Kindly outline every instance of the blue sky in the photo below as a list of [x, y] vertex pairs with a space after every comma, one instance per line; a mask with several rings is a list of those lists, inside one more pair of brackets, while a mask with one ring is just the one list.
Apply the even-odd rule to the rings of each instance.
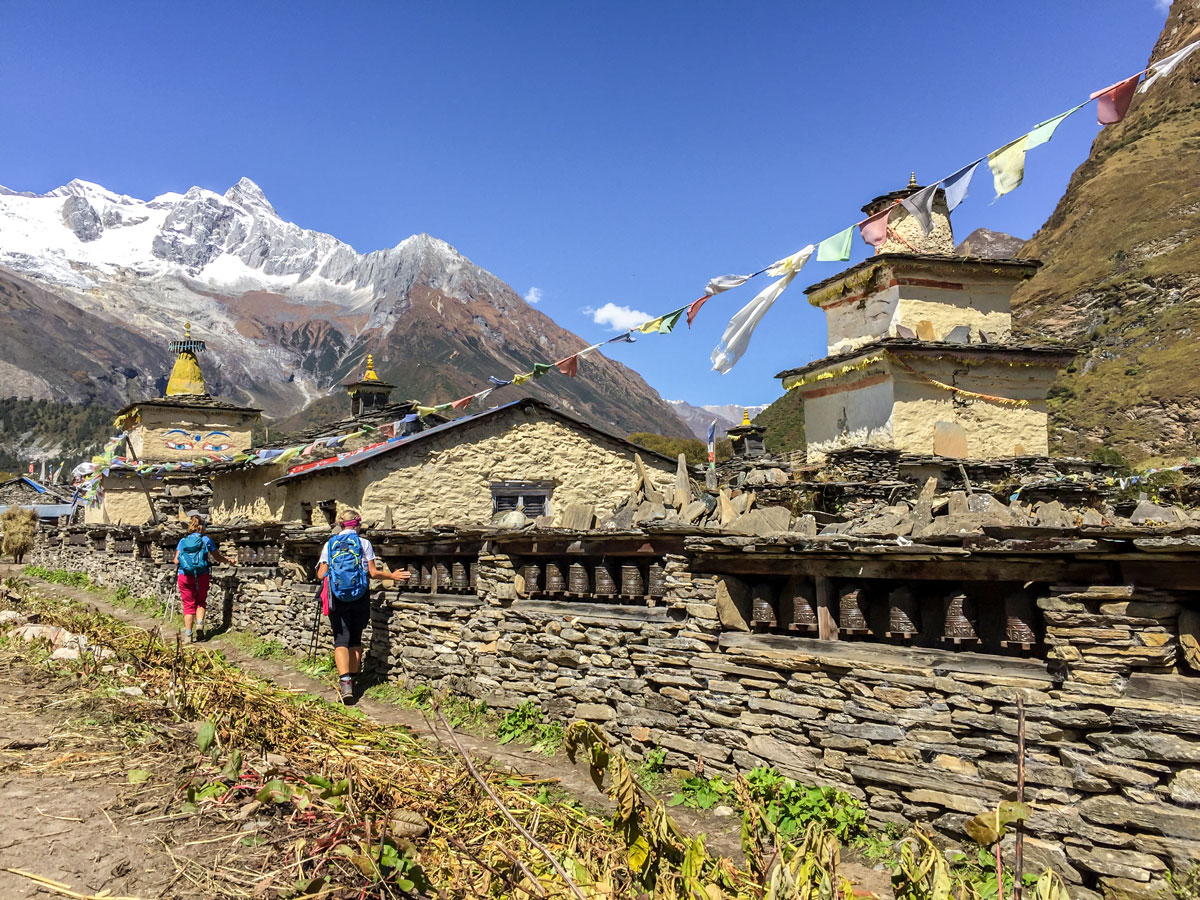
[[[658, 315], [696, 299], [709, 276], [754, 270], [854, 223], [867, 199], [906, 184], [911, 169], [921, 181], [943, 176], [1144, 66], [1167, 13], [1161, 0], [1015, 0], [1009, 3], [320, 3], [54, 3], [9, 5], [0, 37], [0, 185], [42, 192], [77, 177], [142, 198], [196, 184], [222, 192], [244, 175], [258, 182], [282, 216], [370, 251], [423, 231], [443, 239], [526, 295], [540, 297], [538, 308], [588, 341], [613, 333], [591, 313], [610, 304]], [[752, 284], [710, 300], [693, 327], [612, 350], [668, 398], [704, 403], [766, 403], [779, 395], [773, 373], [824, 355], [824, 318], [807, 304], [802, 288], [837, 272], [842, 265], [811, 262], [771, 311], [741, 362], [726, 376], [711, 371], [709, 356], [731, 315], [755, 294]], [[1098, 130], [1092, 106], [1067, 120], [1050, 143], [1029, 154], [1024, 186], [991, 205], [990, 175], [982, 171], [953, 222], [959, 240], [979, 225], [1027, 237], [1046, 219]], [[868, 249], [856, 240], [855, 261]]]

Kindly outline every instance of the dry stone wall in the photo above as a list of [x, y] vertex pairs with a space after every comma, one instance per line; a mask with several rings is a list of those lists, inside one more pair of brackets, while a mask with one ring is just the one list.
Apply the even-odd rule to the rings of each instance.
[[[670, 765], [725, 774], [766, 764], [802, 781], [836, 786], [865, 801], [874, 824], [926, 821], [949, 843], [965, 840], [963, 821], [1012, 795], [1016, 782], [1017, 695], [1027, 706], [1027, 795], [1034, 809], [1025, 846], [1028, 867], [1051, 863], [1069, 881], [1073, 898], [1168, 898], [1167, 871], [1183, 872], [1200, 858], [1200, 680], [1172, 672], [1179, 611], [1195, 602], [1181, 593], [1141, 594], [1117, 587], [1060, 585], [1041, 601], [1050, 652], [1048, 660], [754, 633], [746, 629], [745, 612], [718, 602], [720, 575], [695, 572], [685, 554], [665, 556], [667, 594], [653, 606], [526, 598], [516, 562], [495, 545], [478, 555], [477, 595], [421, 594], [389, 589], [374, 593], [365, 668], [383, 676], [457, 692], [503, 710], [533, 699], [554, 718], [594, 720], [635, 755], [661, 746]], [[296, 577], [296, 568], [244, 568], [218, 579], [211, 611], [227, 610], [230, 626], [280, 641], [297, 653], [308, 649], [316, 623], [318, 648], [329, 648], [329, 632], [315, 618], [314, 584]], [[36, 551], [39, 564], [87, 571], [98, 583], [165, 595], [173, 589], [164, 551], [149, 559], [114, 554], [112, 540], [71, 546], [61, 537]]]

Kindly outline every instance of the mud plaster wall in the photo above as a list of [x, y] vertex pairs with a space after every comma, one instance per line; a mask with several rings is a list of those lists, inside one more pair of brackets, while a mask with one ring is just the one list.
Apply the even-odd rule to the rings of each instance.
[[85, 507], [84, 518], [85, 524], [139, 525], [148, 522], [151, 518], [151, 508], [140, 479], [117, 476], [108, 476], [103, 479], [103, 502], [96, 507]]
[[988, 401], [964, 398], [932, 385], [897, 367], [893, 367], [896, 405], [893, 413], [892, 434], [893, 448], [916, 453], [932, 453], [936, 422], [956, 422], [966, 430], [967, 453], [970, 458], [984, 459], [1017, 455], [1049, 453], [1045, 396], [1055, 376], [1054, 368], [990, 363], [969, 366], [957, 360], [923, 357], [907, 360], [917, 371], [941, 382], [982, 393], [1029, 401], [1026, 407], [1014, 407]]
[[[174, 462], [208, 456], [209, 451], [200, 449], [211, 431], [225, 431], [229, 438], [217, 437], [212, 439], [222, 445], [229, 444], [229, 449], [220, 452], [230, 454], [250, 447], [252, 442], [251, 431], [252, 417], [243, 413], [200, 407], [193, 410], [150, 406], [142, 406], [139, 411], [140, 424], [131, 429], [129, 441], [131, 448], [138, 459], [148, 462]], [[167, 431], [178, 429], [188, 432], [187, 440], [194, 445], [192, 450], [176, 450], [165, 446], [168, 440], [177, 443], [185, 439], [179, 435], [168, 436]]]
[[[222, 523], [242, 516], [254, 521], [300, 521], [303, 501], [315, 507], [323, 501], [336, 500], [340, 510], [356, 507], [368, 523], [384, 523], [390, 510], [393, 528], [418, 530], [434, 524], [482, 525], [492, 517], [491, 481], [554, 481], [551, 507], [557, 521], [568, 504], [580, 502], [594, 505], [597, 516], [607, 516], [628, 495], [634, 484], [634, 449], [540, 414], [518, 411], [433, 436], [351, 468], [299, 479], [278, 487], [263, 487], [267, 469], [219, 475], [214, 483], [214, 522]], [[674, 479], [674, 466], [648, 453], [642, 459], [661, 486]]]
[[[922, 820], [946, 841], [965, 841], [964, 820], [1006, 798], [1015, 783], [1016, 694], [1023, 695], [1027, 708], [1027, 796], [1032, 806], [1025, 847], [1027, 871], [1051, 862], [1070, 885], [1073, 900], [1169, 898], [1165, 872], [1184, 872], [1200, 855], [1200, 696], [1193, 678], [1135, 672], [1163, 671], [1181, 600], [1161, 590], [1142, 596], [1121, 586], [1110, 604], [1065, 592], [1038, 602], [1081, 638], [1069, 678], [1053, 675], [1041, 660], [744, 633], [730, 618], [724, 601], [738, 581], [693, 571], [683, 556], [667, 556], [667, 595], [657, 608], [519, 598], [513, 563], [503, 554], [480, 554], [480, 597], [375, 591], [365, 666], [389, 678], [467, 695], [502, 710], [533, 699], [554, 719], [596, 721], [635, 757], [656, 746], [666, 749], [668, 765], [726, 773], [768, 764], [805, 783], [833, 785], [865, 801], [874, 825]], [[267, 637], [302, 655], [311, 637], [313, 585], [276, 570], [240, 569], [216, 579], [209, 619]], [[174, 592], [167, 566], [75, 547], [39, 546], [34, 562], [88, 572], [98, 582], [167, 597]], [[1089, 642], [1100, 622], [1147, 638], [1088, 663], [1109, 648]], [[321, 622], [318, 645], [328, 650], [328, 631]]]
[[856, 372], [844, 379], [832, 379], [814, 382], [815, 388], [804, 396], [805, 431], [807, 442], [807, 457], [809, 462], [818, 462], [831, 450], [847, 446], [866, 446], [889, 448], [893, 446], [892, 421], [893, 387], [891, 379], [869, 386], [809, 397], [838, 385], [852, 388], [854, 384], [869, 380], [885, 365], [880, 363], [869, 373]]
[[918, 221], [900, 204], [892, 208], [888, 222], [889, 231], [899, 236], [900, 240], [890, 234], [878, 251], [882, 253], [905, 253], [916, 252], [948, 255], [953, 253], [955, 244], [949, 213], [943, 190], [936, 191], [932, 212], [932, 228], [927, 235]]
[[919, 322], [928, 321], [932, 326], [934, 339], [941, 340], [958, 325], [969, 325], [973, 339], [977, 340], [979, 331], [986, 331], [993, 342], [1008, 339], [1011, 335], [1010, 283], [967, 282], [960, 290], [905, 284], [893, 285], [858, 301], [840, 304], [827, 309], [828, 351], [830, 355], [854, 349], [882, 336], [898, 336], [896, 325], [903, 325], [917, 332]]

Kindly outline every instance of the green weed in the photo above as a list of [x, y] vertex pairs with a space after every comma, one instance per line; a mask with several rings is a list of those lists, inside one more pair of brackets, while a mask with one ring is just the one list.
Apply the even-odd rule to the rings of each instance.
[[767, 819], [777, 826], [781, 835], [790, 838], [802, 831], [809, 823], [816, 822], [831, 830], [840, 841], [847, 842], [866, 835], [866, 812], [856, 798], [830, 787], [807, 786], [800, 784], [769, 767], [757, 767], [745, 775], [753, 799], [762, 805]]
[[689, 776], [682, 780], [679, 791], [673, 796], [668, 805], [673, 806], [683, 805], [689, 808], [703, 810], [711, 809], [728, 798], [732, 799], [735, 786], [717, 775], [707, 778], [703, 776]]
[[662, 748], [654, 748], [646, 751], [640, 763], [634, 767], [634, 775], [639, 784], [649, 793], [656, 794], [662, 789], [665, 780], [667, 751]]

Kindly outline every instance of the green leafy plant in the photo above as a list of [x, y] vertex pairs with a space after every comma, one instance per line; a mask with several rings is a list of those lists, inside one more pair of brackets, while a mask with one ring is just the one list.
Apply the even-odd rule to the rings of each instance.
[[859, 801], [850, 795], [830, 787], [807, 786], [800, 784], [769, 767], [757, 767], [745, 775], [752, 799], [762, 805], [765, 814], [784, 837], [793, 837], [813, 822], [830, 830], [839, 841], [847, 842], [866, 835], [866, 812]]
[[670, 806], [684, 805], [689, 808], [704, 810], [710, 809], [727, 799], [734, 792], [734, 786], [719, 776], [706, 777], [700, 776], [690, 776], [682, 780], [679, 792], [675, 793], [669, 802]]
[[497, 729], [496, 736], [499, 743], [504, 744], [524, 738], [534, 732], [544, 722], [544, 712], [534, 700], [526, 700], [515, 708], [505, 713]]
[[667, 753], [665, 749], [656, 747], [646, 751], [641, 761], [634, 769], [635, 775], [639, 784], [647, 791], [651, 793], [657, 793], [662, 788], [666, 769], [666, 761]]
[[1195, 863], [1186, 870], [1178, 872], [1168, 871], [1167, 880], [1177, 900], [1200, 900], [1200, 863]]

